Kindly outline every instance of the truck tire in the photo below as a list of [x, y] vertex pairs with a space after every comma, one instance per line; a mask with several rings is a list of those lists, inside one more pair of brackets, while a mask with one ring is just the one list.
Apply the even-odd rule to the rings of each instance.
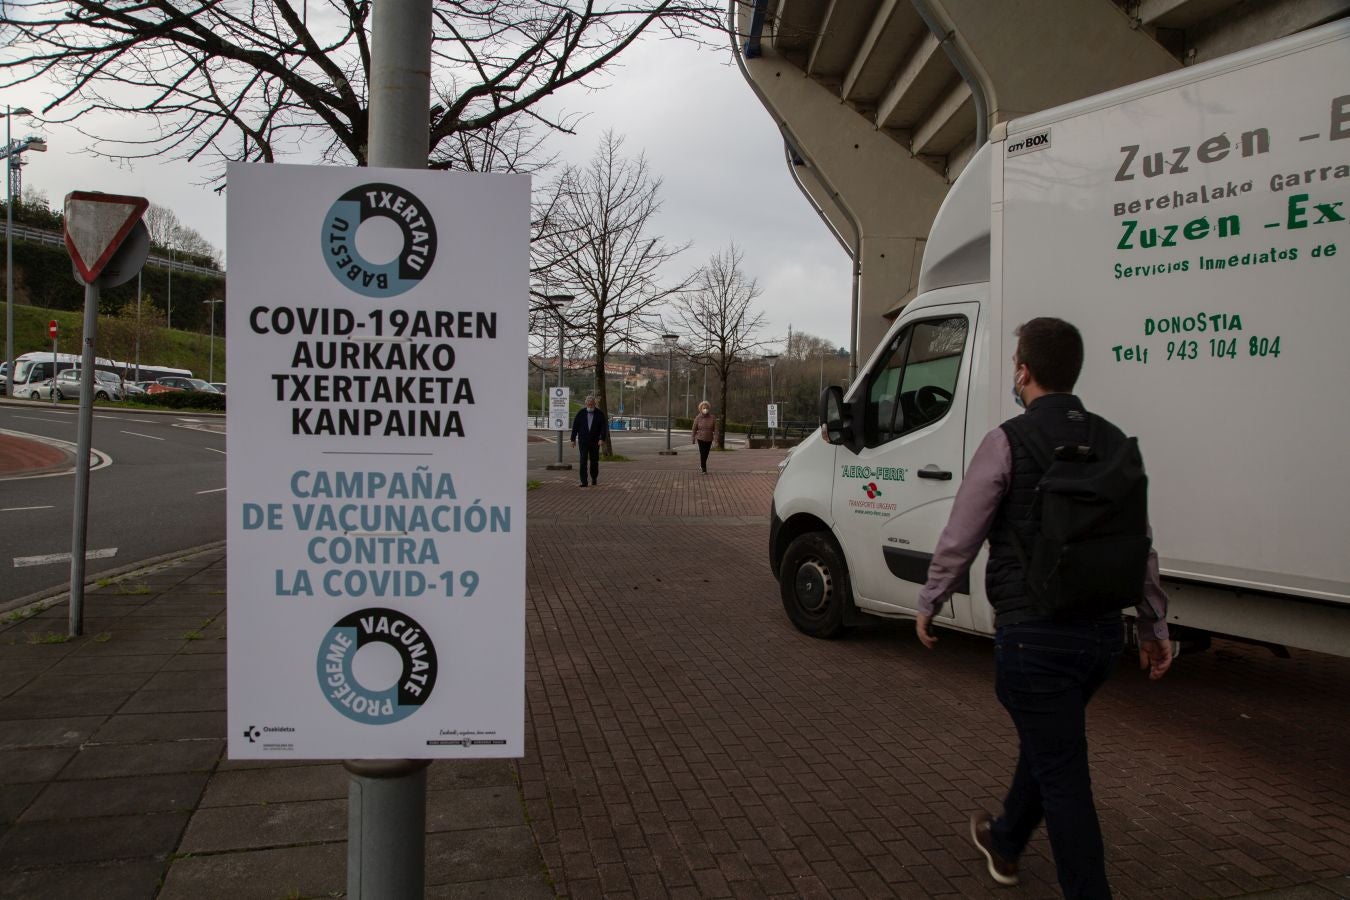
[[834, 541], [824, 532], [809, 532], [794, 539], [785, 553], [778, 574], [782, 601], [788, 617], [797, 629], [810, 636], [829, 639], [845, 632], [844, 615], [846, 606], [851, 600], [851, 586], [844, 558]]

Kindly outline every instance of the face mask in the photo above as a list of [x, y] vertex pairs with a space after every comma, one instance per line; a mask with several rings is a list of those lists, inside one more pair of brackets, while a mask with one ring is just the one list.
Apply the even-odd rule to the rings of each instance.
[[1015, 405], [1020, 408], [1025, 408], [1025, 404], [1019, 391], [1019, 386], [1015, 375], [1014, 380], [1011, 388], [1011, 392], [1015, 402]]

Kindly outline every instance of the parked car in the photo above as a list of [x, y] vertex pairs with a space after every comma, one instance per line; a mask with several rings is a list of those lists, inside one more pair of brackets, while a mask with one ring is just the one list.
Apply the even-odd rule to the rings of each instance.
[[128, 398], [143, 396], [146, 394], [146, 389], [143, 385], [144, 383], [125, 381], [122, 386], [124, 391]]
[[[52, 400], [52, 378], [44, 380], [23, 385], [15, 384], [15, 397], [35, 400]], [[57, 400], [62, 399], [58, 391]]]
[[215, 388], [219, 393], [224, 394], [226, 393], [226, 382], [210, 382], [211, 386]]
[[149, 384], [146, 389], [147, 393], [154, 394], [176, 391], [198, 391], [206, 393], [222, 393], [205, 380], [193, 378], [170, 376], [158, 380]]
[[[124, 400], [125, 396], [121, 381], [115, 374], [95, 369], [95, 399], [104, 400]], [[59, 373], [56, 380], [57, 399], [78, 398], [81, 392], [82, 374], [79, 369], [69, 369]]]

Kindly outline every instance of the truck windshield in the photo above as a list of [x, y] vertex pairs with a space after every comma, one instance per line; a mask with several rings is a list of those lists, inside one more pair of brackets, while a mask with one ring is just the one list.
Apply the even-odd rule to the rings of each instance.
[[29, 377], [34, 365], [33, 361], [27, 360], [20, 360], [16, 363], [14, 379], [17, 382], [26, 383], [29, 379]]

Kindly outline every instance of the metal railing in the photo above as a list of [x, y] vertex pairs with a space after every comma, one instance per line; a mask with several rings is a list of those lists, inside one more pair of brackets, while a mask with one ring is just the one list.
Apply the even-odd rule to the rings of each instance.
[[[214, 269], [190, 263], [177, 259], [171, 260], [152, 254], [147, 257], [146, 264], [162, 268], [222, 278], [226, 275], [224, 270]], [[55, 246], [64, 246], [64, 236], [60, 233], [17, 224], [12, 227], [14, 239]], [[5, 234], [5, 224], [0, 220], [0, 235]]]

